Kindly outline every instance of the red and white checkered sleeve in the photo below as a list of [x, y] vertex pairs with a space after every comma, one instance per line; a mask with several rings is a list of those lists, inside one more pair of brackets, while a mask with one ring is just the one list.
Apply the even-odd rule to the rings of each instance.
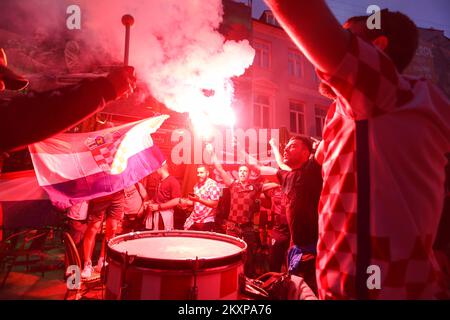
[[370, 118], [390, 111], [405, 102], [405, 98], [409, 99], [409, 83], [400, 75], [391, 59], [373, 45], [352, 34], [349, 49], [335, 72], [329, 73], [325, 73], [318, 70], [317, 72], [320, 78], [334, 90], [344, 109], [348, 116], [357, 120]]
[[214, 183], [215, 184], [210, 184], [208, 188], [208, 196], [210, 200], [214, 200], [215, 201], [219, 200], [221, 191], [219, 186], [218, 185]]

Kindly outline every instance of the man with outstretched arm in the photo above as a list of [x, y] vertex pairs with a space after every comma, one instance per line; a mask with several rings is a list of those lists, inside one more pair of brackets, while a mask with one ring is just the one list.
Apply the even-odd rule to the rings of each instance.
[[259, 210], [259, 199], [264, 186], [260, 181], [250, 180], [250, 166], [244, 165], [239, 166], [238, 173], [238, 179], [234, 179], [229, 173], [225, 171], [216, 156], [211, 145], [207, 145], [207, 151], [211, 153], [211, 160], [226, 186], [230, 188], [231, 201], [230, 204], [230, 211], [225, 226], [226, 234], [241, 238], [247, 243], [247, 258], [244, 267], [244, 272], [247, 277], [254, 278], [257, 276], [255, 261], [255, 257], [258, 246], [260, 242], [258, 226], [253, 223], [254, 214]]
[[[107, 103], [133, 92], [136, 86], [133, 67], [121, 67], [111, 72], [107, 76], [84, 80], [77, 84], [58, 89], [42, 92], [31, 92], [26, 95], [17, 96], [9, 100], [0, 98], [0, 153], [8, 151], [16, 151], [36, 142], [40, 141], [67, 130], [103, 109]], [[5, 52], [0, 47], [0, 93], [4, 90], [22, 90], [28, 85], [28, 80], [9, 69]]]

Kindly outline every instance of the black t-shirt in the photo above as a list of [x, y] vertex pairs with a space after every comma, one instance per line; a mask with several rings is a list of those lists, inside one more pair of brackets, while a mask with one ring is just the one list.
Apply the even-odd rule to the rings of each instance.
[[301, 168], [290, 171], [280, 170], [276, 173], [282, 187], [283, 195], [283, 204], [286, 208], [286, 213], [293, 244], [300, 246], [306, 246], [312, 244], [316, 244], [318, 239], [318, 204], [322, 187], [322, 183], [321, 166], [313, 159], [309, 159]]

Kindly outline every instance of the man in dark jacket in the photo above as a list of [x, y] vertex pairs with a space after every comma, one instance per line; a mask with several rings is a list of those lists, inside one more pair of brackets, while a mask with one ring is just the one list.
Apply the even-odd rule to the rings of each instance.
[[313, 148], [311, 139], [299, 136], [295, 136], [290, 139], [281, 155], [275, 142], [271, 139], [270, 144], [279, 168], [279, 169], [259, 164], [256, 159], [250, 159], [260, 171], [264, 175], [276, 175], [281, 186], [282, 196], [282, 205], [286, 211], [286, 216], [290, 234], [290, 248], [288, 254], [288, 270], [290, 273], [302, 276], [307, 284], [316, 292], [315, 266], [316, 252], [316, 248], [318, 237], [318, 206], [322, 185], [321, 166], [312, 155]]

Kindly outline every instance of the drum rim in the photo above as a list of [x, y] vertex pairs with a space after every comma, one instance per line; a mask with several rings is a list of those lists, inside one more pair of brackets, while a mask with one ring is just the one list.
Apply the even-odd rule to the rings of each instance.
[[[120, 263], [124, 263], [127, 258], [128, 264], [134, 266], [152, 269], [175, 270], [192, 270], [196, 268], [199, 270], [220, 267], [235, 263], [243, 260], [247, 250], [247, 244], [242, 240], [238, 238], [223, 234], [212, 232], [194, 231], [173, 230], [169, 231], [143, 231], [133, 232], [118, 236], [110, 240], [107, 247], [107, 254], [109, 258]], [[195, 258], [191, 259], [173, 259], [148, 257], [134, 256], [130, 256], [126, 257], [125, 253], [115, 250], [112, 246], [121, 242], [131, 240], [143, 238], [154, 237], [154, 236], [167, 237], [179, 237], [200, 238], [216, 240], [227, 242], [236, 245], [241, 249], [239, 252], [214, 258], [205, 258], [199, 259], [196, 267]]]

